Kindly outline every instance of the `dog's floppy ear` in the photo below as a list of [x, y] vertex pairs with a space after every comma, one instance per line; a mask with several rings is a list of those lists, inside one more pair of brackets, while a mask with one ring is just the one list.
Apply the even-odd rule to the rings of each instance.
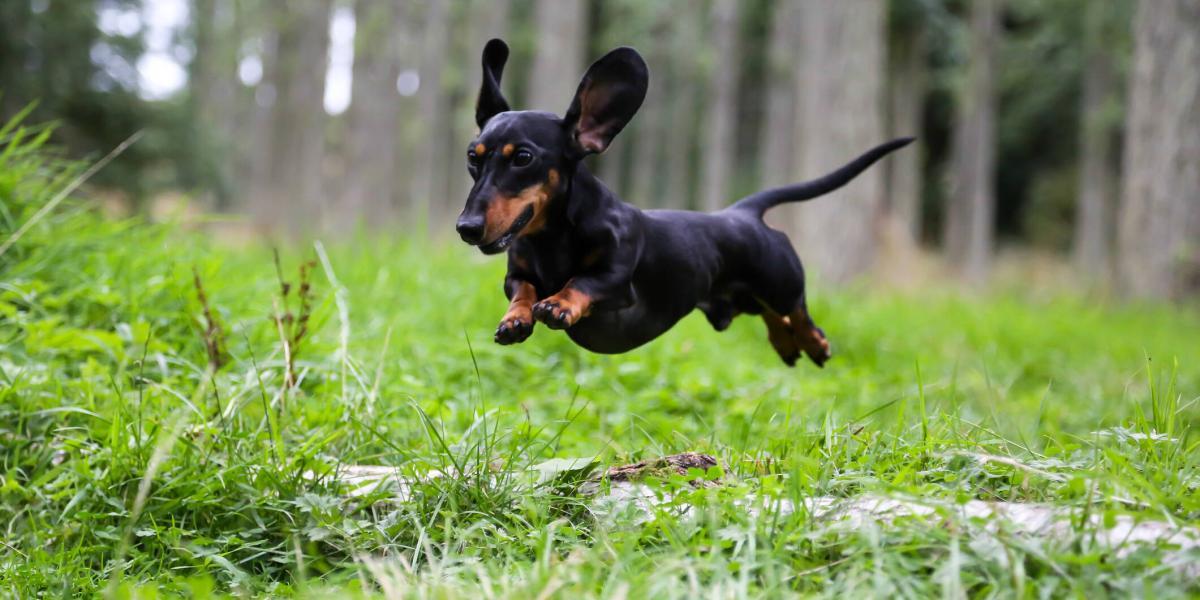
[[564, 118], [564, 125], [568, 130], [575, 150], [580, 156], [603, 152], [615, 137], [629, 122], [640, 107], [646, 95], [648, 84], [648, 69], [642, 57], [632, 48], [620, 47], [610, 52], [591, 65], [581, 81], [574, 98]]
[[499, 87], [504, 67], [509, 55], [509, 48], [501, 39], [491, 39], [485, 46], [482, 55], [482, 81], [477, 101], [475, 115], [476, 122], [480, 129], [496, 114], [510, 110], [509, 106]]

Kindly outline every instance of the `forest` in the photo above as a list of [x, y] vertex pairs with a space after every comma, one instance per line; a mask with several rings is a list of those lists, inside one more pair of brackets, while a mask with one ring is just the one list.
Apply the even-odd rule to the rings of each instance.
[[[0, 66], [5, 115], [35, 103], [32, 119], [59, 123], [54, 135], [73, 156], [96, 158], [139, 129], [148, 135], [93, 181], [119, 210], [147, 212], [186, 199], [195, 210], [233, 215], [248, 232], [351, 232], [360, 227], [444, 237], [471, 184], [464, 165], [484, 41], [505, 37], [514, 51], [505, 85], [515, 106], [562, 113], [584, 67], [608, 49], [623, 44], [639, 48], [652, 68], [647, 105], [609, 153], [592, 165], [608, 185], [638, 206], [717, 209], [756, 189], [812, 178], [890, 136], [915, 135], [921, 142], [831, 201], [782, 211], [777, 218], [822, 277], [835, 282], [861, 277], [882, 258], [917, 248], [938, 252], [958, 276], [985, 281], [997, 255], [1009, 250], [1066, 258], [1080, 285], [1105, 286], [1135, 297], [1181, 298], [1193, 294], [1200, 280], [1196, 72], [1195, 7], [1186, 1], [988, 0], [902, 0], [829, 3], [798, 0], [642, 1], [529, 0], [257, 2], [253, 0], [107, 0], [95, 2], [9, 2], [2, 8], [4, 45]], [[816, 234], [837, 227], [846, 243], [834, 249]]]
[[[1200, 0], [5, 0], [0, 3], [0, 526], [0, 591], [13, 597], [582, 598], [1197, 597], [1200, 582]], [[635, 47], [649, 67], [649, 91], [636, 116], [586, 168], [636, 207], [717, 211], [756, 191], [818, 178], [890, 138], [917, 138], [826, 197], [772, 209], [766, 223], [786, 233], [804, 264], [807, 307], [833, 357], [790, 365], [777, 345], [779, 315], [740, 316], [724, 329], [695, 310], [650, 342], [622, 354], [593, 354], [542, 319], [522, 344], [498, 345], [497, 331], [523, 296], [508, 287], [506, 260], [462, 243], [454, 229], [474, 184], [469, 169], [487, 41], [499, 37], [511, 50], [500, 87], [512, 108], [565, 114], [589, 65], [617, 46]]]

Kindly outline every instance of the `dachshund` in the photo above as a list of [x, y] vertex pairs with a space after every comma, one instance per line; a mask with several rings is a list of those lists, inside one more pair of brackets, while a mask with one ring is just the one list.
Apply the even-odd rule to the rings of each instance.
[[764, 224], [763, 213], [778, 204], [808, 200], [838, 189], [887, 154], [910, 143], [914, 138], [902, 138], [880, 145], [833, 172], [814, 180], [758, 192], [714, 213], [673, 210], [641, 210], [621, 200], [580, 162], [587, 156], [603, 152], [639, 109], [647, 92], [649, 73], [643, 58], [632, 48], [617, 47], [587, 69], [563, 118], [548, 112], [511, 110], [498, 85], [510, 50], [502, 40], [492, 39], [482, 53], [482, 82], [474, 115], [480, 131], [467, 150], [468, 168], [474, 184], [455, 226], [463, 241], [490, 255], [507, 251], [508, 266], [503, 288], [510, 304], [495, 333], [495, 342], [506, 345], [525, 341], [538, 321], [552, 329], [563, 329], [576, 344], [597, 353], [623, 353], [655, 339], [694, 309], [700, 309], [717, 332], [724, 330], [739, 313], [762, 316], [772, 346], [786, 364], [793, 367], [802, 352], [820, 367], [831, 357], [830, 344], [807, 310], [802, 265], [787, 235]]

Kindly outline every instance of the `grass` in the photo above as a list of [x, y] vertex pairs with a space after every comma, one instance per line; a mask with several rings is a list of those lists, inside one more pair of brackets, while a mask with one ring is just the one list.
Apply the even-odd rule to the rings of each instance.
[[[746, 317], [718, 335], [696, 314], [650, 345], [620, 357], [588, 354], [543, 327], [523, 346], [496, 347], [490, 336], [503, 310], [502, 265], [463, 247], [373, 235], [338, 244], [286, 246], [278, 260], [266, 245], [231, 248], [177, 227], [101, 220], [70, 201], [32, 226], [0, 259], [0, 522], [4, 527], [0, 585], [14, 596], [110, 594], [115, 597], [244, 595], [457, 597], [932, 596], [1188, 596], [1200, 593], [1200, 584], [1163, 562], [1166, 549], [1149, 546], [1114, 553], [1091, 543], [1094, 514], [1110, 521], [1120, 515], [1200, 527], [1200, 451], [1194, 431], [1200, 412], [1200, 318], [1192, 306], [1126, 305], [1015, 289], [974, 296], [943, 288], [908, 292], [816, 286], [811, 309], [836, 346], [828, 368], [785, 368], [768, 345], [762, 324]], [[989, 523], [954, 518], [904, 518], [856, 527], [806, 514], [751, 513], [744, 505], [752, 498], [860, 497], [866, 493], [953, 503], [974, 499], [1048, 503], [1077, 511], [1069, 534], [1050, 539], [988, 532]], [[575, 490], [589, 468], [686, 450], [715, 454], [728, 471], [725, 487], [693, 489], [678, 476], [654, 483], [674, 498], [655, 508], [652, 519], [599, 511]], [[0, 131], [0, 238], [8, 239], [80, 170], [53, 160], [34, 133], [14, 125]], [[385, 492], [351, 497], [335, 475], [346, 464], [394, 465], [416, 481], [410, 498], [398, 502]]]

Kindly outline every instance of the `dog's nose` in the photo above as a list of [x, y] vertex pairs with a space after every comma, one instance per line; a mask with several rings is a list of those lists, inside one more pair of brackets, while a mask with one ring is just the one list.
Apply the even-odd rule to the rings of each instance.
[[463, 241], [469, 244], [477, 244], [481, 242], [484, 234], [484, 221], [482, 217], [468, 216], [460, 216], [456, 224], [456, 229]]

